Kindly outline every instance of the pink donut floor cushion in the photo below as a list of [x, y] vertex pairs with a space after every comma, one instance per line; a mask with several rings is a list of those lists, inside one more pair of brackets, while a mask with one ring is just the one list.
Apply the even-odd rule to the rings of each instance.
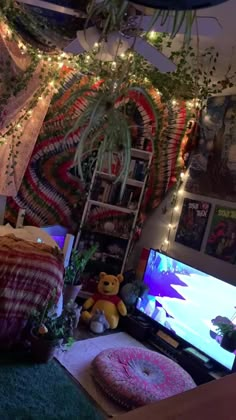
[[190, 375], [176, 363], [168, 358], [154, 351], [135, 347], [123, 348], [107, 349], [98, 354], [92, 362], [93, 377], [107, 395], [126, 408], [131, 409], [164, 399], [193, 388], [196, 386]]

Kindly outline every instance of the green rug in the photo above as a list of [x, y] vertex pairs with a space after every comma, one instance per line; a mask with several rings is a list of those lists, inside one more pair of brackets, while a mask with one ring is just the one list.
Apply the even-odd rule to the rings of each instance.
[[101, 420], [105, 418], [92, 403], [79, 387], [71, 379], [63, 368], [54, 360], [46, 364], [41, 364], [37, 365], [21, 361], [16, 361], [14, 358], [0, 354], [0, 420], [57, 420], [61, 419], [70, 420]]

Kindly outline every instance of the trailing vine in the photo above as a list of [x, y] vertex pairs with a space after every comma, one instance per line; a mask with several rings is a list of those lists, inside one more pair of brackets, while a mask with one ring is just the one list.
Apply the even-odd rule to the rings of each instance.
[[[221, 93], [223, 89], [234, 85], [236, 72], [229, 67], [224, 77], [217, 81], [215, 76], [219, 55], [215, 48], [209, 48], [201, 54], [190, 45], [184, 46], [178, 51], [172, 51], [172, 41], [169, 35], [165, 34], [150, 33], [146, 34], [148, 41], [154, 46], [165, 53], [178, 66], [175, 73], [162, 73], [131, 49], [124, 55], [115, 57], [114, 62], [102, 62], [96, 59], [96, 50], [76, 56], [64, 53], [49, 40], [50, 30], [46, 19], [37, 19], [26, 7], [17, 5], [13, 0], [1, 0], [0, 11], [0, 22], [4, 23], [9, 29], [6, 33], [5, 42], [15, 42], [18, 46], [22, 55], [29, 57], [29, 64], [26, 70], [11, 77], [11, 63], [10, 58], [0, 65], [0, 86], [6, 86], [0, 98], [0, 122], [5, 120], [4, 108], [12, 97], [16, 96], [26, 89], [36, 70], [40, 65], [39, 84], [38, 88], [17, 121], [10, 122], [0, 138], [0, 146], [4, 144], [7, 138], [11, 136], [11, 141], [6, 172], [11, 183], [17, 161], [23, 124], [30, 119], [32, 111], [37, 105], [42, 96], [48, 94], [52, 88], [56, 91], [59, 87], [64, 75], [68, 69], [89, 75], [91, 85], [101, 80], [108, 81], [112, 79], [113, 86], [122, 86], [123, 97], [130, 88], [137, 86], [143, 87], [147, 92], [150, 88], [154, 88], [162, 95], [162, 102], [166, 104], [173, 99], [187, 101], [197, 97], [197, 101], [189, 104], [190, 112], [194, 112], [194, 108], [204, 106], [208, 97], [213, 94]], [[120, 4], [119, 0], [104, 1], [109, 9], [109, 22], [107, 27], [113, 24], [113, 29], [127, 6], [127, 2], [123, 2], [124, 6], [115, 16], [110, 6], [114, 3], [117, 8]], [[71, 105], [81, 92], [80, 88], [72, 90], [70, 101]], [[99, 3], [90, 2], [89, 16], [94, 15], [93, 7], [99, 8]], [[27, 28], [27, 35], [24, 37], [19, 28], [20, 23]], [[68, 131], [71, 127], [71, 122], [68, 117]], [[46, 27], [48, 35], [43, 35]]]

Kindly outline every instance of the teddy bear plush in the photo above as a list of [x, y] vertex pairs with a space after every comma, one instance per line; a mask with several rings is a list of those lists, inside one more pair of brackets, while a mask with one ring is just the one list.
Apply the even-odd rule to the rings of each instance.
[[124, 303], [118, 295], [120, 284], [123, 280], [123, 276], [124, 275], [120, 274], [116, 276], [101, 272], [99, 276], [98, 292], [88, 299], [85, 302], [83, 306], [82, 318], [85, 322], [89, 324], [93, 316], [97, 310], [103, 311], [111, 329], [115, 329], [118, 324], [120, 315], [124, 316], [128, 313], [126, 307]]

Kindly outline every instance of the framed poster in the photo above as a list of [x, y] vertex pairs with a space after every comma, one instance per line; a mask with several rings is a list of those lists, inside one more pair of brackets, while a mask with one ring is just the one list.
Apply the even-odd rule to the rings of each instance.
[[208, 218], [211, 206], [211, 204], [204, 201], [199, 201], [185, 198], [183, 204], [182, 210], [176, 234], [175, 241], [196, 250], [200, 250]]
[[236, 202], [236, 104], [236, 95], [230, 96], [212, 97], [208, 99], [207, 107], [202, 113], [199, 128], [199, 139], [197, 151], [192, 155], [188, 173], [188, 177], [185, 186], [185, 191], [192, 193], [227, 201]]
[[213, 217], [210, 231], [207, 243], [205, 252], [207, 254], [228, 262], [232, 264], [236, 264], [236, 209], [217, 206]]

